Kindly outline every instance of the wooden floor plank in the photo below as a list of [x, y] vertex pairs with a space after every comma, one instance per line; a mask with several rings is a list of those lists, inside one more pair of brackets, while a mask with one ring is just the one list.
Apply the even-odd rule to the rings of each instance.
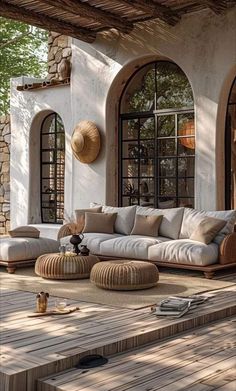
[[[131, 369], [128, 356], [123, 358], [124, 362], [120, 363], [118, 355], [116, 366], [126, 374], [127, 367], [132, 371], [131, 379], [142, 365], [142, 360], [150, 360], [150, 367], [145, 369], [149, 377], [156, 365], [155, 360], [156, 356], [162, 357], [163, 362], [170, 360], [173, 354], [185, 356], [185, 365], [193, 362], [195, 355], [199, 356], [199, 361], [196, 365], [200, 368], [206, 366], [207, 357], [217, 351], [217, 343], [221, 345], [221, 350], [226, 351], [226, 342], [231, 348], [232, 340], [232, 323], [230, 319], [215, 324], [214, 328], [209, 323], [208, 330], [216, 346], [212, 348], [209, 344], [206, 336], [201, 328], [196, 329], [196, 327], [236, 314], [236, 288], [233, 286], [226, 289], [206, 293], [210, 298], [208, 302], [180, 319], [172, 318], [159, 318], [150, 313], [150, 309], [135, 310], [123, 309], [70, 300], [70, 304], [79, 306], [82, 310], [66, 316], [52, 316], [40, 318], [27, 318], [28, 314], [35, 310], [35, 294], [23, 291], [1, 290], [2, 295], [0, 301], [2, 316], [1, 320], [2, 332], [2, 355], [3, 366], [0, 384], [12, 384], [6, 391], [18, 391], [16, 377], [27, 383], [23, 391], [36, 391], [34, 388], [36, 379], [69, 369], [74, 366], [82, 354], [94, 352], [111, 355], [137, 348], [154, 341], [158, 341], [158, 350], [141, 351], [140, 355], [135, 351], [132, 359], [137, 361], [136, 368]], [[205, 345], [201, 355], [199, 349], [200, 345]], [[210, 383], [206, 384], [202, 383], [202, 387], [212, 387]], [[165, 344], [168, 340], [170, 345], [167, 352]], [[177, 357], [171, 366], [178, 365]], [[187, 334], [181, 334], [189, 329], [193, 329]], [[189, 350], [191, 345], [194, 351], [194, 355]], [[171, 335], [175, 335], [174, 339], [170, 339]], [[188, 356], [184, 353], [186, 349]]]

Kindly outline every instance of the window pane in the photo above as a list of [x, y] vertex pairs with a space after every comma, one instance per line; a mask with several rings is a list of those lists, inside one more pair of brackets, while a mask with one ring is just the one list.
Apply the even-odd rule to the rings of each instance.
[[155, 137], [155, 133], [154, 118], [147, 118], [143, 119], [140, 119], [140, 138], [142, 139], [153, 138]]
[[139, 195], [138, 180], [139, 179], [135, 179], [129, 178], [131, 179], [124, 179], [123, 182], [123, 195], [127, 195], [131, 196], [135, 195]]
[[138, 139], [139, 131], [139, 121], [138, 119], [134, 119], [132, 120], [122, 121], [123, 131], [123, 139]]
[[160, 61], [156, 63], [156, 72], [157, 94], [157, 109], [164, 109], [188, 107], [193, 107], [193, 96], [191, 87], [189, 82], [185, 74], [177, 65], [170, 62]]
[[159, 184], [160, 188], [159, 193], [160, 196], [165, 196], [169, 197], [172, 196], [176, 196], [176, 179], [164, 178], [166, 179], [161, 179], [159, 180]]
[[[195, 154], [195, 150], [194, 145], [195, 144], [194, 137], [189, 137], [187, 143], [185, 139], [179, 138], [178, 141], [178, 155], [181, 156], [186, 156], [193, 155]], [[188, 146], [187, 146], [186, 142], [187, 144], [188, 141]]]
[[42, 149], [54, 149], [55, 147], [55, 134], [44, 134], [46, 135], [42, 135]]
[[191, 157], [187, 158], [179, 158], [178, 161], [178, 172], [179, 176], [194, 176], [195, 164], [195, 159]]
[[51, 177], [55, 177], [55, 165], [53, 164], [43, 164], [42, 167], [42, 176], [43, 178], [47, 177], [45, 178]]
[[140, 112], [144, 112], [149, 111], [154, 109], [155, 87], [155, 64], [149, 64], [143, 68], [138, 72], [134, 76], [127, 87], [122, 99], [121, 106], [121, 113]]
[[53, 163], [54, 161], [54, 152], [52, 151], [43, 151], [42, 154], [42, 162], [44, 162]]
[[186, 178], [188, 179], [179, 179], [178, 182], [178, 193], [180, 197], [193, 197], [194, 195], [194, 179], [190, 178]]
[[178, 136], [184, 136], [179, 139], [181, 145], [187, 149], [194, 150], [195, 148], [195, 138], [193, 137], [186, 137], [189, 136], [195, 136], [195, 127], [193, 113], [187, 113], [189, 114], [184, 114], [178, 115]]
[[159, 156], [175, 156], [176, 154], [176, 143], [175, 139], [171, 139], [165, 140], [167, 139], [163, 140], [159, 139], [158, 142], [158, 152]]
[[176, 159], [174, 158], [170, 158], [166, 159], [160, 159], [159, 162], [159, 175], [162, 176], [171, 176], [175, 177], [176, 175]]
[[54, 133], [55, 131], [55, 116], [54, 114], [50, 114], [52, 115], [47, 116], [43, 122], [43, 123], [41, 131], [43, 133]]
[[164, 115], [158, 117], [158, 137], [171, 137], [175, 136], [175, 117], [172, 115], [164, 116]]

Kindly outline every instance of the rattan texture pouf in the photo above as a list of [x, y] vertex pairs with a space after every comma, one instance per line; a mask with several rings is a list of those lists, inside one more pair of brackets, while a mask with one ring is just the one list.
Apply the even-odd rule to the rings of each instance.
[[90, 281], [95, 285], [100, 288], [112, 290], [137, 290], [150, 288], [157, 285], [159, 279], [159, 275], [157, 267], [153, 263], [138, 261], [127, 260], [123, 261], [109, 261], [101, 262], [95, 265], [92, 269], [90, 276]]
[[69, 279], [82, 279], [89, 278], [91, 270], [94, 265], [100, 261], [98, 257], [94, 255], [83, 256], [72, 254], [65, 255], [58, 253], [54, 253], [50, 254], [41, 255], [37, 260], [35, 266], [35, 273], [40, 276], [45, 278], [52, 279], [64, 280]]

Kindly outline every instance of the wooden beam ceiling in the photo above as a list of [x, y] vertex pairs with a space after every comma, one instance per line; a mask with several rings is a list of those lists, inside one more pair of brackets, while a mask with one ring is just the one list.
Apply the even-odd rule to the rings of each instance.
[[37, 27], [51, 31], [53, 31], [83, 40], [83, 41], [91, 43], [96, 39], [96, 33], [84, 28], [80, 28], [72, 24], [63, 22], [56, 19], [48, 16], [41, 13], [40, 14], [33, 11], [25, 10], [24, 8], [4, 2], [5, 1], [0, 1], [0, 16], [28, 23]]
[[169, 8], [163, 5], [155, 3], [151, 0], [120, 0], [120, 2], [124, 4], [128, 4], [134, 8], [151, 15], [152, 17], [157, 18], [161, 20], [170, 25], [174, 25], [180, 20], [180, 16], [175, 12], [174, 12]]
[[219, 14], [224, 11], [227, 7], [226, 2], [222, 0], [199, 0], [198, 2], [205, 5], [217, 14]]
[[60, 9], [64, 11], [76, 14], [87, 19], [91, 19], [104, 25], [110, 28], [114, 28], [125, 33], [129, 33], [133, 28], [133, 24], [127, 21], [123, 18], [116, 16], [110, 12], [104, 11], [96, 7], [91, 6], [87, 3], [83, 3], [77, 0], [57, 0], [55, 3], [55, 0], [41, 0], [41, 2]]

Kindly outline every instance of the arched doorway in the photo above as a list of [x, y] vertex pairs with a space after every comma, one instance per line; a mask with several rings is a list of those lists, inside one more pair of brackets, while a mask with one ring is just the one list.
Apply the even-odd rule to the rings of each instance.
[[140, 68], [129, 80], [123, 92], [120, 102], [119, 129], [119, 205], [126, 206], [134, 204], [153, 207], [164, 208], [183, 206], [194, 207], [194, 176], [195, 154], [194, 102], [191, 86], [184, 72], [175, 64], [169, 61], [155, 61]]
[[51, 113], [45, 117], [41, 125], [40, 138], [40, 183], [41, 205], [41, 217], [42, 223], [49, 223], [54, 224], [63, 222], [64, 214], [64, 181], [65, 159], [65, 135], [64, 126], [61, 117], [56, 113]]
[[235, 78], [231, 88], [229, 97], [228, 101], [226, 121], [225, 144], [225, 165], [226, 169], [225, 176], [225, 190], [226, 188], [225, 197], [226, 209], [236, 209], [236, 78]]

